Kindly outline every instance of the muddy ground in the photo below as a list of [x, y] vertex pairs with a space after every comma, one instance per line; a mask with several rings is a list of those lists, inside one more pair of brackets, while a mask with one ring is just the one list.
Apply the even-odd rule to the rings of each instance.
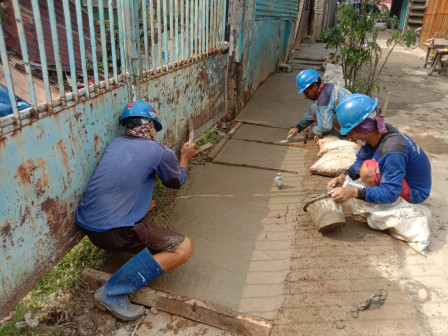
[[[433, 237], [427, 257], [419, 255], [404, 243], [393, 238], [387, 234], [369, 229], [363, 219], [352, 215], [346, 209], [347, 225], [337, 232], [324, 235], [317, 232], [308, 215], [302, 211], [299, 215], [293, 245], [290, 270], [285, 282], [283, 302], [274, 321], [273, 335], [425, 335], [447, 335], [448, 307], [446, 283], [448, 279], [446, 264], [448, 260], [447, 234], [448, 212], [445, 193], [448, 188], [448, 108], [448, 74], [427, 76], [428, 69], [423, 69], [424, 52], [419, 49], [408, 49], [397, 47], [388, 62], [380, 79], [386, 90], [379, 95], [380, 105], [384, 102], [386, 91], [392, 92], [386, 120], [415, 139], [429, 155], [433, 169], [433, 189], [430, 199], [424, 203], [434, 212], [431, 227]], [[87, 290], [80, 290], [77, 295], [62, 298], [59, 307], [68, 304], [67, 315], [54, 308], [54, 319], [65, 319], [62, 323], [76, 335], [114, 335], [127, 336], [134, 335], [142, 325], [142, 321], [123, 323], [95, 307]], [[310, 175], [305, 171], [302, 179], [299, 205], [304, 204], [313, 195], [324, 192], [328, 178]], [[383, 307], [374, 310], [354, 312], [364, 301], [383, 290], [388, 294]], [[176, 334], [186, 325], [195, 325], [187, 320], [177, 320], [167, 326], [162, 334]], [[317, 146], [312, 142], [308, 142], [305, 166], [309, 167], [316, 159]], [[166, 215], [158, 209], [158, 216], [169, 216], [170, 207], [166, 207]], [[303, 45], [313, 53], [314, 45]], [[383, 44], [389, 32], [382, 33]], [[175, 194], [169, 194], [169, 200], [175, 199]]]

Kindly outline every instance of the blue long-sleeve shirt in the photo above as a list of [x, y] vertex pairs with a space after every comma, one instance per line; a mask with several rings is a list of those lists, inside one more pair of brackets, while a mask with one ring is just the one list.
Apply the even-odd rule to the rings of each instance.
[[336, 107], [346, 96], [351, 94], [349, 91], [342, 87], [327, 82], [323, 87], [317, 100], [315, 100], [310, 108], [296, 126], [296, 128], [300, 131], [309, 126], [316, 121], [316, 125], [312, 129], [315, 134], [320, 136], [324, 136], [330, 133], [334, 133], [339, 134], [340, 130], [340, 127], [337, 121], [336, 114]]
[[78, 225], [88, 230], [101, 232], [110, 230], [114, 228], [134, 226], [144, 217], [148, 210], [151, 203], [156, 174], [164, 185], [171, 188], [180, 188], [185, 182], [187, 178], [187, 171], [183, 168], [179, 168], [177, 158], [173, 151], [151, 140], [122, 135], [113, 140], [108, 146], [87, 187], [82, 200], [77, 208], [75, 220]]
[[353, 179], [359, 179], [360, 169], [364, 161], [370, 159], [374, 159], [378, 162], [381, 178], [379, 185], [375, 187], [366, 187], [358, 191], [359, 198], [367, 202], [388, 204], [394, 202], [400, 195], [402, 188], [402, 180], [405, 178], [410, 188], [410, 203], [418, 203], [422, 202], [429, 197], [431, 186], [431, 168], [429, 160], [425, 152], [417, 145], [413, 139], [397, 130], [392, 126], [386, 123], [387, 131], [383, 136], [375, 148], [367, 144], [360, 148], [357, 154], [356, 161], [345, 173]]

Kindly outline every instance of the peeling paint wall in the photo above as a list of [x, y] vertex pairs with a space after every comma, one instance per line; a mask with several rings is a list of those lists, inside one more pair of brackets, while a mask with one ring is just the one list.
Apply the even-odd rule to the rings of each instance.
[[160, 135], [166, 144], [173, 146], [182, 134], [186, 122], [192, 117], [197, 135], [213, 124], [225, 116], [227, 112], [226, 105], [226, 95], [227, 87], [226, 82], [227, 62], [228, 54], [221, 54], [214, 57], [202, 60], [159, 77], [154, 78], [139, 85], [141, 99], [149, 102], [156, 108], [164, 127]]
[[262, 82], [272, 73], [276, 70], [279, 63], [284, 62], [286, 57], [293, 46], [294, 33], [296, 20], [289, 20], [279, 19], [274, 15], [256, 16], [256, 0], [243, 2], [235, 0], [230, 2], [229, 18], [230, 32], [230, 53], [231, 61], [229, 77], [229, 96], [231, 113], [235, 115], [241, 110]]
[[0, 138], [0, 190], [2, 197], [0, 204], [0, 227], [1, 247], [0, 260], [1, 270], [0, 303], [0, 315], [6, 312], [19, 300], [78, 242], [81, 235], [74, 224], [74, 213], [94, 168], [99, 161], [106, 146], [119, 132], [118, 119], [122, 109], [129, 99], [127, 86], [123, 85], [115, 89], [46, 117], [35, 121]]
[[[130, 100], [128, 84], [114, 89], [33, 122], [0, 138], [0, 190], [2, 197], [0, 204], [1, 270], [0, 303], [0, 316], [8, 312], [79, 240], [82, 236], [74, 223], [74, 213], [89, 180], [107, 145], [124, 130], [117, 124], [121, 112]], [[158, 135], [158, 140], [171, 146], [175, 144], [184, 127], [186, 121], [193, 117], [196, 134], [226, 115], [226, 86], [227, 54], [218, 54], [141, 82], [139, 86], [141, 99], [151, 102], [158, 112], [165, 129]]]

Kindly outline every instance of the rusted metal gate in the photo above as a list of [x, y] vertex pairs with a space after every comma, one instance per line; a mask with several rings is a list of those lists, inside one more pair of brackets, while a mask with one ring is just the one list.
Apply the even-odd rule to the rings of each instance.
[[426, 42], [429, 38], [433, 37], [435, 32], [448, 32], [448, 0], [429, 0], [427, 4], [427, 8], [424, 17], [419, 43], [422, 44]]
[[[224, 38], [226, 11], [226, 0], [133, 0], [98, 0], [93, 7], [92, 0], [86, 0], [87, 7], [83, 7], [81, 1], [48, 1], [28, 0], [13, 0], [6, 3], [10, 10], [8, 20], [0, 25], [0, 52], [2, 64], [0, 81], [8, 90], [12, 113], [0, 118], [0, 190], [2, 197], [0, 204], [0, 233], [1, 241], [0, 266], [0, 316], [9, 311], [82, 237], [73, 222], [75, 210], [88, 181], [106, 146], [121, 131], [117, 121], [123, 108], [130, 100], [145, 99], [155, 106], [166, 129], [158, 136], [170, 145], [176, 138], [184, 120], [193, 118], [196, 129], [203, 129], [226, 114], [226, 77], [228, 60]], [[30, 108], [19, 110], [15, 97], [26, 88]], [[21, 51], [15, 53], [5, 37], [6, 25], [8, 34], [15, 36]], [[18, 63], [23, 69], [23, 73], [16, 68]], [[51, 41], [52, 48], [44, 48]], [[40, 87], [42, 98], [38, 99]], [[109, 18], [106, 23], [105, 12]]]

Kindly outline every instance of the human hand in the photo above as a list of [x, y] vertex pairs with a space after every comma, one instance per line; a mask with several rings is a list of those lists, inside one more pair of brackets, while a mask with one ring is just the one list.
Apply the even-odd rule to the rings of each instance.
[[187, 160], [191, 158], [196, 154], [195, 147], [195, 143], [185, 142], [181, 150], [181, 158], [183, 158]]
[[329, 193], [333, 199], [336, 203], [342, 203], [347, 201], [351, 198], [357, 198], [358, 196], [358, 192], [357, 188], [345, 187], [338, 187], [333, 189], [329, 192]]
[[299, 131], [297, 127], [293, 127], [293, 129], [292, 127], [288, 133], [288, 136], [287, 137], [289, 138], [294, 136], [298, 134], [299, 132]]
[[337, 186], [337, 185], [341, 185], [345, 182], [346, 176], [345, 174], [342, 174], [330, 180], [327, 185], [327, 189], [331, 189]]

